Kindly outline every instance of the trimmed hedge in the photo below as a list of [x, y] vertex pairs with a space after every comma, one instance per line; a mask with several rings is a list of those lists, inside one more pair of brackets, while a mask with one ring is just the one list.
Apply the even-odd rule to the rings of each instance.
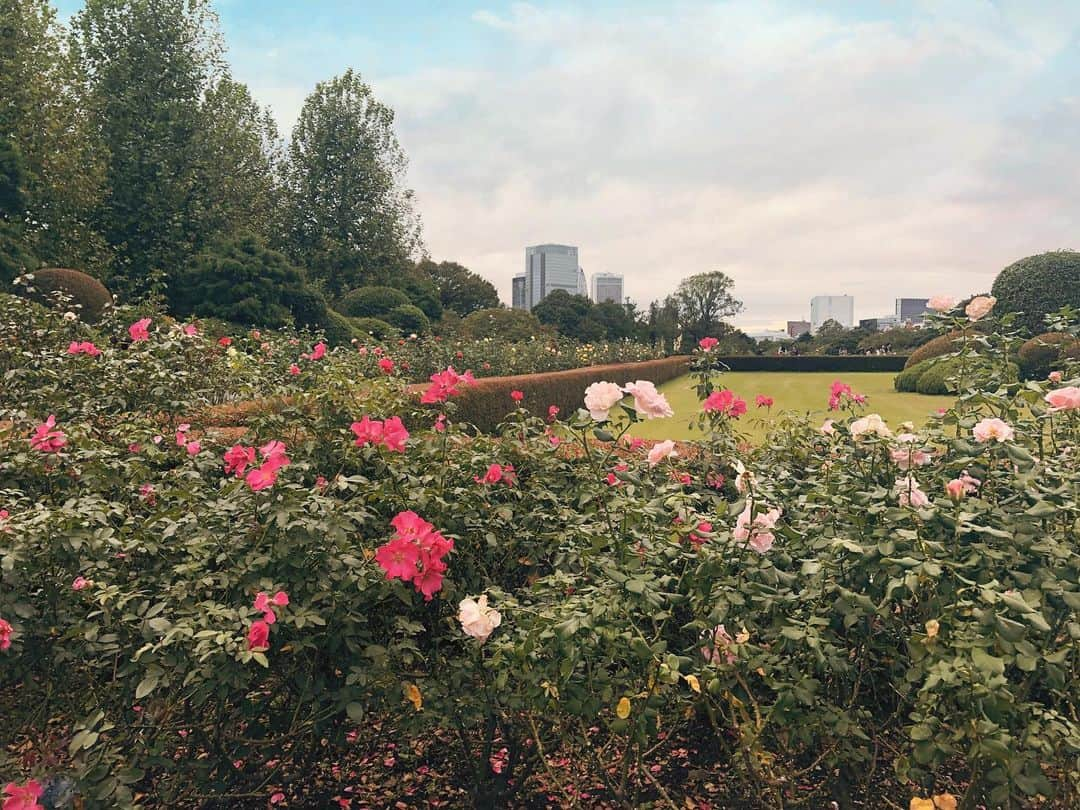
[[1018, 351], [1018, 356], [1021, 372], [1025, 379], [1045, 379], [1054, 364], [1066, 358], [1080, 360], [1080, 341], [1067, 333], [1053, 332], [1041, 334], [1025, 342]]
[[351, 319], [332, 309], [328, 309], [323, 330], [328, 344], [333, 347], [350, 344], [353, 339], [363, 340], [370, 336], [360, 331], [354, 326]]
[[430, 330], [430, 323], [427, 317], [421, 309], [411, 304], [396, 306], [383, 316], [383, 320], [405, 333], [422, 333]]
[[[582, 407], [585, 388], [593, 382], [608, 381], [621, 385], [641, 379], [652, 381], [658, 385], [686, 374], [690, 359], [686, 356], [675, 356], [666, 358], [641, 362], [593, 366], [569, 370], [525, 375], [482, 378], [475, 385], [464, 387], [461, 394], [453, 400], [458, 406], [457, 418], [475, 425], [481, 431], [490, 432], [520, 405], [509, 397], [512, 390], [520, 390], [525, 396], [519, 407], [525, 407], [538, 418], [547, 418], [549, 405], [557, 405], [564, 417]], [[427, 385], [416, 385], [410, 390], [422, 392]]]
[[98, 321], [105, 309], [112, 304], [112, 297], [107, 288], [97, 279], [79, 270], [60, 268], [47, 268], [34, 271], [33, 276], [31, 298], [49, 306], [54, 305], [49, 293], [60, 291], [71, 298], [74, 304], [79, 305], [78, 314], [81, 320], [91, 323]]
[[1037, 334], [1045, 329], [1044, 316], [1065, 306], [1080, 307], [1080, 252], [1067, 250], [1049, 252], [1024, 258], [1003, 269], [996, 278], [991, 291], [997, 299], [996, 309], [999, 313], [1014, 312], [1023, 313], [1017, 319], [1017, 325], [1025, 329], [1028, 334]]
[[728, 355], [711, 358], [725, 364], [731, 371], [808, 371], [863, 372], [896, 372], [903, 369], [907, 357], [903, 355], [771, 355], [764, 356], [747, 355]]
[[352, 325], [363, 334], [364, 339], [373, 337], [378, 340], [383, 340], [400, 337], [400, 330], [391, 324], [382, 319], [367, 317], [361, 318], [349, 318]]
[[954, 331], [931, 340], [914, 350], [907, 358], [905, 368], [911, 368], [928, 360], [958, 351], [959, 347], [956, 341], [961, 337], [961, 332]]
[[933, 364], [933, 360], [928, 360], [906, 368], [897, 375], [894, 381], [895, 391], [913, 393], [917, 391], [917, 386], [920, 378], [929, 368]]
[[398, 306], [410, 305], [411, 301], [405, 292], [395, 288], [383, 286], [373, 286], [354, 289], [343, 296], [334, 306], [335, 310], [349, 317], [373, 317], [385, 319], [386, 314]]

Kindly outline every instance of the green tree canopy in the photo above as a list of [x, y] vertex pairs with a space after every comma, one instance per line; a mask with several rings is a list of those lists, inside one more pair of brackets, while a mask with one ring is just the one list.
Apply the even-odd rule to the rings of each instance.
[[1063, 250], [1050, 252], [1024, 258], [1001, 270], [993, 285], [992, 293], [997, 299], [994, 314], [1020, 312], [1017, 323], [1030, 334], [1039, 334], [1045, 330], [1044, 317], [1067, 305], [1080, 309], [1080, 251]]
[[425, 259], [418, 264], [418, 268], [432, 279], [438, 291], [441, 303], [444, 308], [455, 312], [462, 317], [481, 309], [493, 309], [501, 306], [496, 288], [488, 281], [457, 262], [444, 261], [438, 263]]
[[678, 307], [681, 328], [691, 340], [696, 341], [715, 332], [724, 319], [740, 312], [744, 305], [732, 295], [733, 280], [721, 271], [712, 271], [691, 276], [682, 280], [675, 291], [674, 298]]

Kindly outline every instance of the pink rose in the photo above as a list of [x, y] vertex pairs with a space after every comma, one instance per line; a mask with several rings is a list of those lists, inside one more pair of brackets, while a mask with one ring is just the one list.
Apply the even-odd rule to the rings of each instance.
[[130, 337], [133, 342], [139, 342], [149, 340], [148, 328], [153, 321], [149, 318], [144, 318], [130, 325], [128, 329]]
[[36, 801], [43, 795], [43, 789], [40, 783], [35, 780], [30, 780], [20, 787], [13, 782], [9, 782], [4, 788], [4, 793], [8, 798], [4, 799], [3, 810], [44, 810], [43, 806]]
[[249, 651], [260, 651], [268, 649], [269, 645], [268, 643], [270, 631], [270, 626], [265, 620], [256, 620], [252, 624], [249, 630], [247, 638]]
[[945, 486], [946, 492], [949, 498], [956, 502], [958, 502], [964, 498], [967, 493], [967, 489], [963, 481], [959, 479], [951, 479]]
[[301, 368], [296, 364], [294, 363], [289, 366], [288, 373], [294, 376], [301, 374]]
[[769, 408], [773, 407], [774, 402], [773, 398], [760, 394], [755, 397], [755, 403], [758, 408], [764, 407]]
[[603, 421], [608, 419], [609, 411], [622, 401], [624, 394], [622, 388], [612, 382], [600, 381], [590, 385], [585, 389], [584, 404], [593, 419], [597, 421]]
[[993, 308], [996, 303], [996, 298], [992, 296], [978, 296], [971, 300], [965, 309], [965, 313], [971, 321], [976, 321], [986, 316]]
[[625, 391], [633, 396], [635, 410], [647, 418], [661, 418], [674, 416], [674, 412], [664, 395], [658, 392], [652, 381], [639, 380], [626, 384]]
[[386, 374], [390, 374], [394, 371], [395, 364], [390, 358], [384, 357], [379, 360], [378, 363], [379, 368]]
[[88, 580], [82, 576], [77, 576], [72, 584], [72, 589], [75, 591], [80, 591], [92, 585], [92, 581]]
[[1056, 370], [1049, 373], [1048, 378], [1049, 381], [1055, 384], [1059, 384], [1063, 378], [1062, 372]]
[[718, 344], [719, 340], [713, 337], [705, 337], [700, 340], [698, 344], [702, 350], [708, 352]]
[[648, 453], [648, 462], [650, 467], [656, 467], [662, 460], [679, 455], [675, 449], [675, 442], [672, 440], [665, 440], [658, 443], [651, 448]]
[[999, 418], [985, 418], [974, 426], [973, 433], [975, 440], [981, 443], [985, 443], [993, 440], [999, 442], [1014, 440], [1014, 429]]
[[514, 390], [510, 392], [510, 396], [513, 401], [519, 403], [524, 399], [524, 395], [522, 391], [518, 390]]
[[1051, 407], [1052, 411], [1060, 411], [1080, 409], [1080, 388], [1074, 386], [1070, 386], [1054, 390], [1045, 395], [1044, 399]]
[[0, 651], [5, 651], [9, 649], [11, 645], [11, 638], [13, 630], [12, 625], [7, 621], [1, 618], [0, 619]]
[[926, 494], [920, 489], [918, 483], [911, 475], [906, 478], [897, 480], [895, 484], [895, 490], [898, 495], [898, 501], [901, 506], [909, 506], [913, 508], [923, 508], [930, 505], [930, 500]]
[[954, 308], [957, 302], [955, 298], [950, 296], [940, 295], [929, 299], [927, 306], [931, 309], [938, 312], [945, 312]]
[[67, 444], [66, 434], [60, 430], [55, 430], [56, 420], [55, 416], [50, 414], [45, 422], [37, 426], [30, 440], [31, 447], [43, 453], [57, 453]]

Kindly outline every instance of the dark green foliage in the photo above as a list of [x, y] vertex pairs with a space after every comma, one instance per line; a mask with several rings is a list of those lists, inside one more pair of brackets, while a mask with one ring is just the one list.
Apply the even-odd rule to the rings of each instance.
[[678, 309], [680, 326], [685, 336], [694, 342], [715, 333], [725, 318], [739, 313], [743, 307], [742, 302], [734, 298], [732, 291], [735, 282], [723, 272], [713, 271], [698, 274], [685, 278], [680, 282], [673, 297]]
[[370, 286], [352, 290], [335, 303], [335, 309], [345, 315], [352, 317], [368, 317], [383, 318], [396, 307], [411, 304], [410, 300], [407, 294], [401, 290], [386, 286]]
[[959, 351], [961, 334], [957, 332], [952, 332], [946, 335], [942, 335], [929, 341], [916, 349], [908, 356], [905, 367], [909, 368], [922, 363], [930, 359]]
[[1044, 379], [1050, 371], [1054, 370], [1053, 365], [1065, 358], [1080, 359], [1080, 342], [1067, 333], [1053, 332], [1039, 335], [1023, 343], [1018, 352], [1018, 359], [1023, 379]]
[[993, 284], [992, 293], [997, 299], [994, 312], [998, 315], [1011, 312], [1022, 313], [1015, 323], [1032, 335], [1045, 331], [1044, 316], [1065, 306], [1080, 307], [1080, 252], [1065, 250], [1034, 255], [1020, 260], [1002, 270]]
[[391, 281], [392, 286], [404, 292], [409, 297], [409, 302], [420, 309], [429, 320], [436, 321], [442, 317], [443, 309], [438, 290], [433, 280], [418, 270], [409, 270], [395, 277]]
[[293, 319], [289, 304], [304, 286], [303, 273], [288, 262], [284, 255], [268, 248], [254, 235], [247, 235], [220, 241], [195, 257], [179, 275], [169, 290], [171, 309], [179, 316], [213, 317], [246, 325], [279, 326], [291, 323]]
[[396, 306], [385, 315], [385, 320], [392, 325], [405, 333], [418, 333], [430, 331], [430, 323], [422, 310], [411, 304]]
[[484, 309], [496, 309], [501, 306], [498, 294], [494, 286], [485, 279], [456, 262], [443, 261], [437, 264], [429, 260], [423, 260], [417, 264], [417, 269], [431, 278], [437, 289], [442, 307], [464, 317], [476, 311]]
[[0, 142], [0, 289], [6, 289], [11, 280], [22, 273], [35, 268], [38, 262], [28, 248], [22, 223], [26, 203], [23, 187], [25, 179], [24, 165], [21, 156], [15, 147], [6, 140]]
[[383, 320], [376, 318], [365, 317], [361, 318], [351, 318], [350, 321], [356, 330], [363, 334], [364, 339], [373, 337], [377, 339], [382, 340], [398, 337], [400, 336], [400, 332], [397, 328]]
[[332, 309], [328, 309], [323, 330], [328, 344], [333, 347], [346, 345], [350, 344], [353, 339], [362, 340], [369, 337], [357, 329], [351, 319]]
[[544, 334], [545, 328], [530, 311], [497, 308], [478, 310], [473, 312], [461, 321], [461, 331], [464, 337], [473, 339], [494, 338], [508, 342], [526, 341]]
[[57, 268], [34, 270], [32, 286], [34, 290], [31, 297], [43, 303], [52, 303], [50, 293], [58, 291], [71, 298], [73, 304], [78, 305], [74, 310], [82, 320], [92, 323], [99, 319], [107, 306], [112, 305], [112, 296], [100, 281], [78, 270]]
[[903, 369], [896, 377], [894, 381], [894, 387], [899, 392], [904, 392], [913, 393], [917, 391], [917, 385], [920, 378], [933, 362], [933, 360], [929, 360]]
[[295, 324], [298, 328], [315, 329], [324, 327], [327, 320], [328, 305], [322, 293], [309, 287], [288, 287], [282, 300], [292, 314]]
[[940, 395], [955, 393], [957, 384], [949, 379], [957, 377], [960, 371], [960, 362], [958, 358], [946, 358], [926, 361], [925, 368], [916, 381], [915, 389], [919, 394]]
[[873, 372], [899, 371], [904, 367], [905, 357], [893, 355], [788, 355], [724, 355], [713, 358], [728, 367], [731, 371], [800, 371]]
[[551, 326], [562, 335], [586, 342], [601, 340], [606, 336], [606, 330], [593, 316], [593, 304], [586, 296], [573, 295], [563, 290], [555, 290], [532, 308], [532, 314], [543, 324]]

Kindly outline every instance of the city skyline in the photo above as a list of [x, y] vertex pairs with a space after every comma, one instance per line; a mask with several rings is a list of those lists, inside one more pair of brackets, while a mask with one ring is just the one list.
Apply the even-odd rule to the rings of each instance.
[[[907, 6], [882, 2], [809, 7], [795, 2], [575, 3], [466, 2], [377, 4], [334, 1], [230, 0], [216, 3], [233, 72], [273, 113], [286, 137], [314, 84], [354, 66], [395, 113], [395, 129], [410, 162], [408, 173], [432, 257], [460, 262], [493, 282], [506, 304], [522, 246], [551, 236], [587, 250], [586, 268], [618, 268], [641, 307], [671, 292], [680, 277], [717, 269], [730, 275], [747, 309], [733, 322], [744, 329], [781, 328], [787, 319], [805, 316], [805, 303], [819, 288], [846, 289], [858, 299], [856, 318], [885, 315], [895, 297], [985, 293], [999, 269], [1026, 255], [1074, 246], [1080, 214], [1079, 97], [1074, 85], [1080, 66], [1080, 4], [956, 3]], [[57, 3], [64, 19], [83, 5], [75, 0]]]

